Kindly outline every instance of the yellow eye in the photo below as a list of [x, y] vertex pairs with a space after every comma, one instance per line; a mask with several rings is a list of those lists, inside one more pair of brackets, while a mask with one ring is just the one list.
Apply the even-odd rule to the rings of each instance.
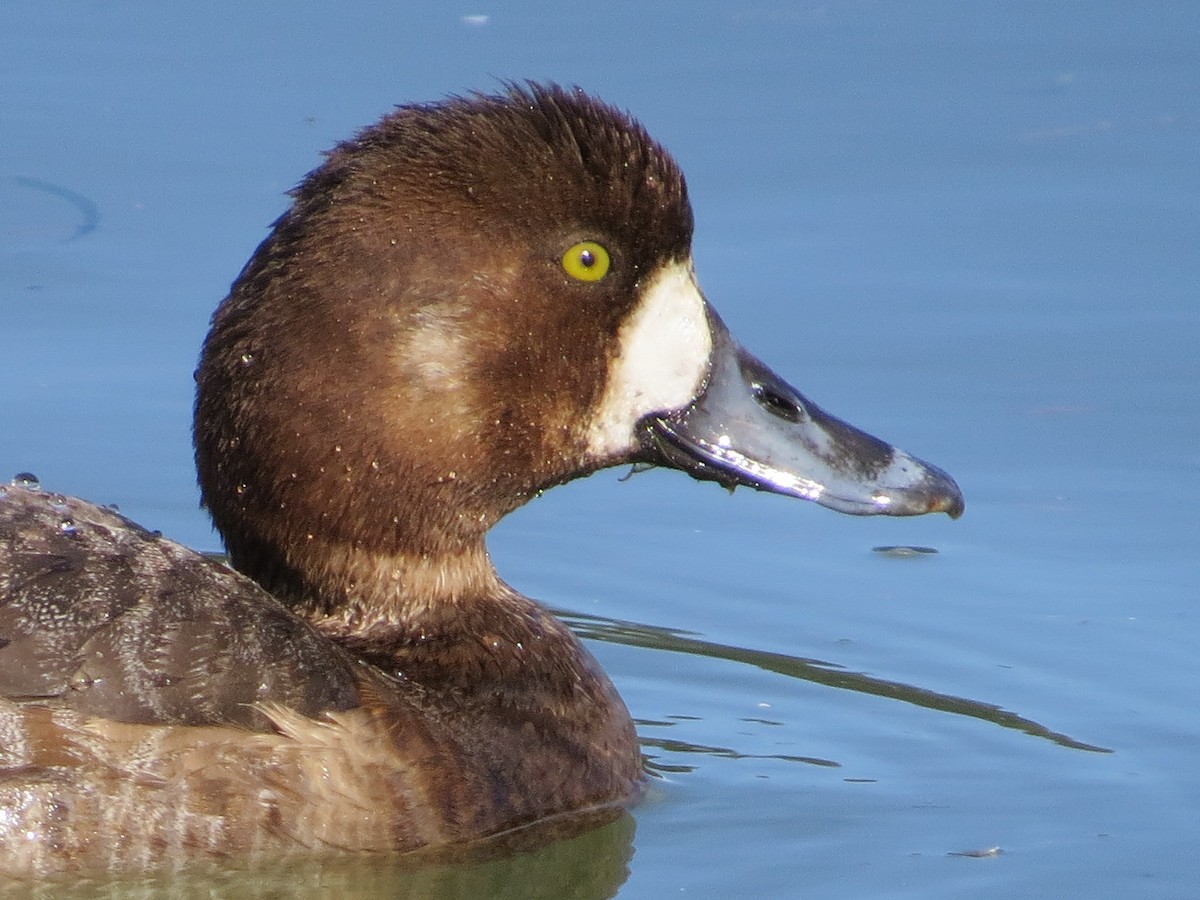
[[562, 265], [566, 272], [574, 278], [587, 282], [596, 282], [604, 278], [610, 269], [611, 259], [607, 250], [601, 244], [591, 241], [583, 241], [573, 245], [562, 257]]

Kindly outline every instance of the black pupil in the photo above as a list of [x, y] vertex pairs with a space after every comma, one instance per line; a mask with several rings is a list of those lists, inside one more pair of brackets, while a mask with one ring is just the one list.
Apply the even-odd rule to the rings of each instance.
[[592, 250], [585, 249], [580, 251], [579, 260], [580, 264], [586, 268], [590, 268], [594, 266], [596, 262], [596, 258]]

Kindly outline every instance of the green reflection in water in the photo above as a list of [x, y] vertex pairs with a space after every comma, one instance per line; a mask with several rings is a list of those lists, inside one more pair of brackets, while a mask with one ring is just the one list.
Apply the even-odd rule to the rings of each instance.
[[342, 900], [349, 898], [385, 898], [399, 900], [601, 900], [615, 896], [629, 876], [636, 822], [628, 812], [615, 810], [604, 813], [562, 817], [474, 844], [397, 856], [367, 854], [301, 858], [275, 862], [247, 861], [171, 874], [35, 883], [0, 883], [0, 897], [27, 900], [204, 900], [233, 897], [243, 900], [279, 900], [296, 897]]
[[[555, 614], [561, 618], [582, 638], [634, 647], [681, 653], [740, 663], [793, 678], [860, 693], [874, 695], [948, 713], [980, 719], [1050, 741], [1067, 748], [1098, 753], [1112, 753], [1111, 749], [1086, 743], [992, 704], [937, 692], [848, 670], [836, 663], [708, 642], [683, 631], [555, 609]], [[738, 754], [719, 748], [693, 748], [693, 752], [712, 752], [721, 756]], [[644, 742], [652, 746], [666, 746], [652, 739]], [[804, 762], [824, 764], [828, 762], [805, 758]]]

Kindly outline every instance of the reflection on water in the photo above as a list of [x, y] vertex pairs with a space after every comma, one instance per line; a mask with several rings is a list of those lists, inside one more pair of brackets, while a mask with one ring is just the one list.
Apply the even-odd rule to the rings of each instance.
[[[1067, 748], [1109, 754], [1110, 749], [1083, 742], [992, 704], [941, 693], [848, 670], [835, 663], [715, 643], [696, 638], [688, 632], [555, 609], [555, 614], [567, 622], [575, 633], [586, 639], [725, 660], [749, 665], [789, 677], [833, 687], [887, 698], [934, 710], [980, 719], [1033, 736], [1046, 739]], [[723, 756], [736, 755], [733, 751], [718, 748], [690, 747], [672, 741], [670, 749]], [[774, 757], [795, 761], [829, 765], [828, 761], [797, 757]], [[652, 746], [665, 747], [665, 743], [645, 742]]]
[[58, 201], [63, 201], [72, 208], [71, 225], [48, 227], [45, 223], [45, 213], [32, 207], [33, 197], [22, 192], [12, 198], [4, 205], [17, 212], [10, 223], [0, 219], [0, 232], [10, 237], [24, 238], [34, 235], [44, 238], [51, 238], [61, 233], [61, 242], [75, 241], [95, 231], [100, 222], [99, 207], [91, 198], [62, 185], [27, 176], [12, 176], [0, 179], [0, 196], [4, 193], [5, 182], [39, 194], [39, 199], [52, 198]]
[[554, 821], [463, 848], [389, 858], [370, 855], [300, 860], [269, 866], [235, 866], [180, 875], [139, 877], [104, 883], [96, 881], [26, 885], [0, 885], [0, 897], [58, 900], [181, 898], [233, 897], [262, 900], [290, 897], [321, 898], [370, 897], [419, 900], [466, 900], [471, 897], [505, 900], [604, 900], [615, 895], [628, 878], [636, 824], [630, 813], [622, 812], [599, 828], [595, 814]]
[[[837, 768], [841, 765], [835, 761], [814, 757], [783, 754], [746, 754], [729, 748], [700, 745], [684, 741], [649, 737], [641, 734], [640, 739], [642, 749], [653, 748], [672, 754], [697, 753], [707, 756], [728, 759], [769, 759], [810, 764], [825, 767]], [[682, 764], [669, 764], [661, 761], [653, 753], [645, 752], [647, 769], [656, 774], [679, 774], [691, 772], [696, 767]], [[636, 720], [639, 727], [670, 725], [675, 723], [656, 722], [645, 720]]]
[[[1051, 741], [1065, 748], [1098, 753], [1112, 753], [1111, 749], [1087, 743], [993, 704], [938, 692], [849, 670], [834, 662], [715, 643], [698, 638], [691, 632], [561, 609], [551, 608], [552, 613], [565, 622], [579, 638], [639, 648], [679, 653], [740, 663], [796, 679], [899, 701], [929, 709], [978, 719]], [[730, 759], [767, 758], [825, 766], [839, 766], [836, 761], [807, 756], [742, 754], [730, 748], [696, 745], [641, 735], [642, 746], [680, 753], [689, 752]], [[669, 766], [655, 762], [653, 754], [649, 754], [651, 771], [690, 771], [691, 767]], [[644, 727], [666, 726], [673, 723], [639, 719], [638, 725]], [[206, 552], [205, 556], [227, 562], [225, 554]]]

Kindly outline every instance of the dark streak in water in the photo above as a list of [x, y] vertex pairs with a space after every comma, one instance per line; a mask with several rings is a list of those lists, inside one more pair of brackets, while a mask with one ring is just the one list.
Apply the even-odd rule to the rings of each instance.
[[[702, 754], [706, 756], [740, 760], [745, 759], [774, 760], [785, 762], [801, 763], [829, 768], [840, 768], [840, 762], [816, 757], [781, 754], [745, 754], [730, 748], [701, 745], [688, 742], [663, 738], [651, 738], [642, 736], [640, 742], [642, 747], [659, 749], [673, 754], [694, 753]], [[693, 771], [695, 767], [681, 764], [668, 764], [661, 761], [653, 754], [647, 753], [647, 767], [651, 772], [659, 774], [679, 774]], [[648, 723], [639, 720], [638, 725], [643, 726]]]
[[64, 243], [77, 240], [96, 230], [100, 220], [99, 208], [96, 203], [87, 197], [66, 187], [24, 176], [13, 176], [12, 180], [23, 186], [64, 200], [70, 204], [78, 211], [81, 221], [72, 234], [65, 238]]
[[564, 620], [579, 637], [629, 646], [683, 653], [745, 664], [783, 675], [836, 688], [874, 695], [926, 708], [979, 719], [1050, 741], [1067, 748], [1098, 753], [1112, 753], [1111, 749], [1085, 743], [992, 704], [940, 693], [847, 670], [835, 663], [724, 645], [695, 638], [687, 633], [659, 627], [560, 610], [554, 613]]

